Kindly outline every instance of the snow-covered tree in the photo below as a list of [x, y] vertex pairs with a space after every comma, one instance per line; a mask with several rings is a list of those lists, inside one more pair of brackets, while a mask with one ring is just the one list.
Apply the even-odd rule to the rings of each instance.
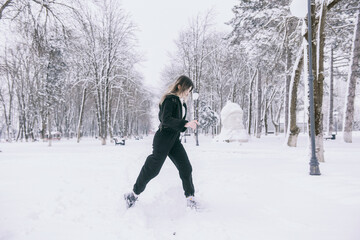
[[6, 53], [3, 62], [0, 66], [0, 77], [1, 81], [0, 90], [0, 101], [2, 109], [5, 124], [6, 128], [6, 139], [11, 142], [14, 136], [12, 136], [13, 122], [14, 105], [15, 91], [15, 79], [16, 69], [16, 65], [11, 64], [10, 59], [9, 61], [8, 57]]
[[[257, 105], [256, 109], [261, 107], [262, 111], [256, 110], [256, 114], [260, 115], [257, 119], [258, 131], [263, 124], [266, 127], [268, 115], [268, 110], [273, 108], [272, 104], [284, 102], [279, 99], [285, 96], [285, 108], [287, 109], [289, 98], [289, 86], [290, 66], [296, 56], [292, 54], [300, 43], [299, 39], [300, 33], [294, 30], [299, 30], [298, 21], [293, 17], [290, 14], [288, 5], [290, 1], [241, 1], [233, 9], [235, 16], [229, 23], [234, 27], [230, 37], [232, 44], [236, 45], [248, 54], [248, 62], [253, 68], [261, 68], [262, 83], [261, 91], [257, 90], [257, 92], [267, 93], [260, 98], [256, 99], [262, 103]], [[249, 85], [252, 82], [249, 76]]]
[[298, 88], [302, 71], [303, 71], [304, 57], [303, 49], [301, 49], [300, 54], [299, 52], [298, 57], [295, 62], [293, 72], [291, 76], [290, 94], [289, 101], [290, 99], [289, 110], [289, 115], [290, 119], [289, 124], [289, 129], [287, 132], [287, 145], [291, 147], [296, 147], [298, 134], [300, 133], [300, 129], [297, 125], [297, 109], [298, 103], [297, 105], [298, 97]]
[[360, 67], [360, 6], [359, 6], [355, 23], [355, 27], [353, 41], [352, 54], [350, 68], [348, 76], [348, 81], [347, 96], [345, 108], [344, 112], [344, 132], [343, 137], [345, 142], [350, 143], [352, 142], [352, 129], [354, 118], [355, 106], [354, 108], [355, 102], [355, 96], [357, 81], [357, 77]]
[[[0, 4], [2, 16], [0, 24], [12, 26], [2, 30], [1, 34], [6, 31], [10, 31], [8, 35], [14, 35], [13, 41], [8, 41], [6, 48], [1, 49], [0, 60], [1, 103], [1, 123], [6, 125], [4, 111], [8, 113], [11, 106], [11, 126], [17, 134], [17, 139], [40, 138], [52, 137], [50, 132], [54, 130], [59, 131], [66, 137], [72, 137], [76, 131], [79, 138], [83, 135], [99, 136], [104, 139], [109, 135], [124, 133], [131, 134], [139, 134], [149, 130], [150, 115], [145, 111], [149, 108], [147, 101], [151, 98], [151, 94], [144, 89], [141, 76], [136, 69], [136, 65], [140, 60], [136, 47], [135, 29], [127, 14], [119, 6], [118, 1], [112, 0], [103, 2], [93, 1], [32, 1], [18, 0], [9, 2], [6, 6]], [[12, 88], [5, 84], [7, 78], [12, 84]], [[9, 91], [13, 93], [10, 105]]]
[[208, 133], [210, 128], [215, 126], [219, 124], [220, 117], [219, 116], [216, 112], [212, 110], [210, 106], [205, 102], [203, 101], [200, 102], [199, 117], [199, 121], [200, 127], [206, 132], [204, 133]]

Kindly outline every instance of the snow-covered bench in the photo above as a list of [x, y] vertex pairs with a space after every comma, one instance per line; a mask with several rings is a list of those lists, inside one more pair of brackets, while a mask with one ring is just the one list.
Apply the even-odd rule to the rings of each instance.
[[327, 140], [330, 139], [331, 140], [335, 140], [336, 138], [336, 134], [333, 133], [331, 136], [328, 136], [323, 139]]
[[118, 138], [114, 137], [113, 139], [115, 143], [115, 145], [125, 145], [125, 139], [123, 138], [122, 137], [119, 141]]

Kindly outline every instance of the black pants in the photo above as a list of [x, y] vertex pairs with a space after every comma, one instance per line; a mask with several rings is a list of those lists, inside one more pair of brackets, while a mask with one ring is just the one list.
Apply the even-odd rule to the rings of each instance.
[[145, 188], [149, 181], [158, 175], [163, 164], [168, 155], [177, 168], [180, 176], [185, 194], [186, 197], [194, 195], [194, 188], [192, 178], [192, 167], [189, 160], [186, 152], [184, 148], [179, 139], [180, 134], [167, 129], [163, 129], [157, 131], [154, 137], [153, 142], [153, 153], [147, 157], [145, 164], [142, 168], [135, 184], [133, 190], [137, 195], [144, 191]]

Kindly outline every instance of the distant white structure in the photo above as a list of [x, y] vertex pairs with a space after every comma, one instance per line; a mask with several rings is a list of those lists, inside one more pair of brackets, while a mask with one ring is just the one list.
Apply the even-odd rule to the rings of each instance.
[[228, 101], [222, 110], [221, 113], [222, 126], [221, 133], [217, 138], [217, 141], [234, 142], [247, 142], [248, 140], [248, 135], [244, 126], [243, 121], [243, 111], [239, 105], [230, 101]]

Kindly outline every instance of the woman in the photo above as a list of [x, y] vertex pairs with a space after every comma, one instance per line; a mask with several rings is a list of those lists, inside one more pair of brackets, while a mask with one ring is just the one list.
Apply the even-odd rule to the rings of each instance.
[[185, 131], [187, 127], [195, 129], [198, 123], [197, 120], [189, 121], [185, 120], [186, 116], [186, 105], [183, 101], [187, 100], [189, 94], [194, 87], [193, 82], [186, 76], [180, 76], [170, 88], [169, 90], [162, 98], [159, 105], [160, 110], [159, 115], [160, 124], [153, 140], [153, 153], [148, 156], [133, 187], [133, 191], [124, 195], [128, 208], [132, 207], [138, 199], [138, 195], [142, 193], [150, 180], [157, 176], [167, 156], [169, 157], [178, 169], [187, 201], [187, 207], [196, 208], [196, 203], [194, 197], [194, 187], [192, 179], [192, 168], [186, 152], [179, 139], [180, 133]]

